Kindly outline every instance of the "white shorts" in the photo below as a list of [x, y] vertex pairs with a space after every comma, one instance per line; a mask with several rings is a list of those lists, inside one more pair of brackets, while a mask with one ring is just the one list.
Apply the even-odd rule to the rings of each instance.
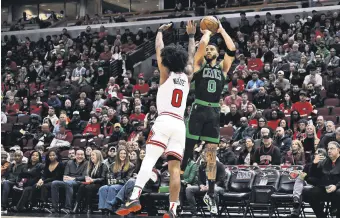
[[166, 115], [159, 115], [156, 119], [147, 139], [146, 144], [149, 144], [161, 147], [165, 150], [164, 152], [166, 156], [170, 155], [182, 161], [185, 146], [185, 142], [186, 130], [184, 121], [179, 118], [176, 118], [172, 116]]

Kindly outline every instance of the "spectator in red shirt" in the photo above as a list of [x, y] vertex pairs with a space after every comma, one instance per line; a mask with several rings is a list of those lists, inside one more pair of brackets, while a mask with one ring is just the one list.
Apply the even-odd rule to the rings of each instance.
[[305, 92], [301, 91], [299, 95], [300, 97], [300, 101], [293, 104], [292, 110], [295, 110], [299, 112], [301, 117], [307, 117], [311, 114], [313, 110], [313, 105], [312, 107], [311, 103], [306, 101], [307, 95]]
[[146, 82], [145, 84], [144, 74], [142, 73], [140, 73], [138, 77], [138, 84], [137, 84], [133, 86], [133, 92], [135, 92], [135, 90], [139, 90], [142, 96], [144, 96], [148, 94], [149, 90], [149, 86]]
[[238, 92], [237, 87], [236, 89], [235, 87], [231, 89], [231, 95], [226, 97], [225, 100], [224, 99], [226, 105], [230, 107], [231, 104], [235, 104], [236, 105], [238, 109], [240, 109], [241, 103], [242, 102], [242, 98], [236, 94], [238, 94]]
[[16, 104], [14, 100], [14, 98], [15, 97], [11, 96], [8, 101], [8, 104], [6, 106], [6, 115], [16, 115], [18, 113], [19, 109], [20, 105], [19, 107], [19, 104]]
[[131, 36], [130, 38], [129, 36], [127, 40], [128, 42], [122, 45], [121, 48], [123, 52], [127, 53], [136, 49], [137, 45], [133, 43], [132, 38], [131, 40]]
[[83, 134], [91, 134], [95, 136], [98, 136], [100, 133], [100, 123], [99, 123], [97, 118], [96, 116], [92, 116], [90, 121], [88, 125], [85, 128]]
[[104, 48], [104, 52], [101, 53], [99, 57], [100, 60], [109, 61], [111, 59], [112, 55], [111, 51], [110, 50], [108, 45], [105, 45]]
[[244, 88], [245, 84], [244, 86], [244, 81], [242, 79], [238, 79], [238, 74], [236, 73], [234, 73], [232, 79], [228, 84], [228, 90], [232, 90], [233, 87], [236, 87], [239, 92], [243, 92]]
[[251, 56], [248, 60], [248, 69], [251, 71], [258, 71], [260, 72], [263, 68], [264, 65], [261, 59], [260, 58], [256, 58], [256, 51], [254, 50], [251, 51]]
[[144, 122], [145, 116], [145, 114], [141, 113], [141, 106], [135, 106], [134, 111], [134, 113], [130, 115], [129, 119], [132, 121], [133, 120], [137, 120], [141, 122]]

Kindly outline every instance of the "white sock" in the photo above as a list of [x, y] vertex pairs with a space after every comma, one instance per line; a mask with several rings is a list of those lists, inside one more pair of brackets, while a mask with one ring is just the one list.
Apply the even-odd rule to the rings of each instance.
[[177, 202], [170, 202], [169, 210], [171, 211], [176, 215], [177, 208], [178, 204]]
[[130, 200], [134, 200], [139, 198], [142, 191], [142, 188], [138, 187], [135, 186], [131, 195]]

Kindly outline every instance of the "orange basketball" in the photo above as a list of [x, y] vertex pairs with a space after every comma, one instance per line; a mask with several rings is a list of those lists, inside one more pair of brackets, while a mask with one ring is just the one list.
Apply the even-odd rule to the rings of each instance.
[[209, 30], [214, 34], [216, 33], [219, 27], [219, 23], [217, 19], [215, 17], [211, 16], [206, 16], [201, 20], [200, 24], [200, 28], [203, 30], [209, 29], [207, 30]]

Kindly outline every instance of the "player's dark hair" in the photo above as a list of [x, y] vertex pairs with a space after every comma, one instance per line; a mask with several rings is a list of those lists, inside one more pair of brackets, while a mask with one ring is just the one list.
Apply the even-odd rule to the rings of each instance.
[[216, 44], [212, 42], [209, 42], [208, 45], [214, 46], [219, 53], [219, 46]]
[[181, 46], [175, 45], [171, 45], [163, 48], [161, 52], [162, 64], [170, 70], [168, 71], [177, 72], [184, 72], [184, 70], [187, 64], [188, 58], [188, 54], [186, 50]]

